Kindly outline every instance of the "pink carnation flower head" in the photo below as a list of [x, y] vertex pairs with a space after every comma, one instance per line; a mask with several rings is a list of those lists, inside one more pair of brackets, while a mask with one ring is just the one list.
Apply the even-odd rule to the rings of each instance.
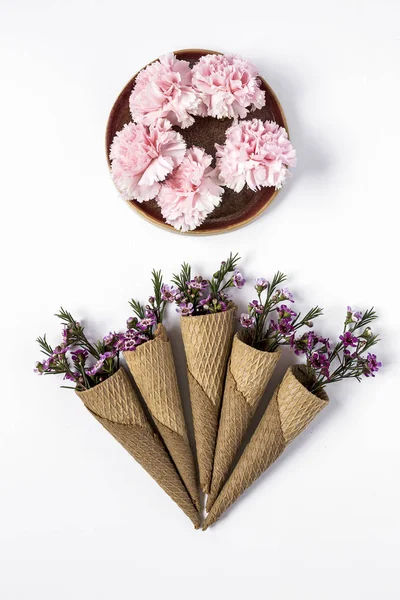
[[149, 65], [138, 74], [129, 101], [131, 114], [134, 121], [148, 125], [152, 125], [159, 118], [167, 118], [172, 124], [186, 128], [193, 124], [194, 118], [189, 114], [196, 109], [198, 102], [196, 94], [191, 86], [192, 74], [189, 62], [177, 59], [173, 53], [170, 53]]
[[193, 230], [201, 224], [220, 202], [223, 188], [218, 185], [218, 175], [216, 169], [211, 168], [212, 157], [203, 150], [194, 146], [188, 150], [181, 164], [161, 187], [157, 200], [166, 222], [182, 232]]
[[159, 191], [161, 182], [182, 162], [186, 149], [186, 145], [182, 137], [179, 133], [172, 130], [170, 122], [161, 118], [153, 125], [149, 127], [142, 124], [128, 123], [115, 136], [110, 149], [111, 169], [113, 179], [122, 196], [127, 200], [136, 199], [139, 203], [155, 198]]
[[201, 101], [197, 110], [197, 115], [221, 118], [244, 118], [251, 109], [262, 108], [265, 104], [265, 92], [260, 89], [260, 81], [257, 77], [258, 73], [256, 67], [250, 62], [236, 55], [214, 55], [210, 54], [200, 58], [193, 68], [193, 75], [192, 84]]
[[287, 168], [296, 166], [296, 152], [288, 138], [286, 130], [275, 123], [270, 121], [262, 121], [257, 119], [243, 121], [229, 128], [226, 132], [226, 143], [221, 146], [216, 144], [217, 152], [217, 167], [222, 184], [232, 189], [236, 192], [240, 192], [246, 184], [254, 191], [264, 187], [274, 187], [278, 190], [285, 181], [289, 173]]

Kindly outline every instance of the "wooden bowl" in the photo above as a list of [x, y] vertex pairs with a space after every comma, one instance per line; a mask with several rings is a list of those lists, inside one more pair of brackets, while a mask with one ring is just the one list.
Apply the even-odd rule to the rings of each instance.
[[[222, 233], [236, 229], [249, 223], [259, 216], [268, 206], [279, 192], [273, 188], [263, 188], [258, 191], [254, 192], [246, 187], [239, 194], [227, 188], [222, 197], [222, 201], [197, 229], [185, 233], [184, 235], [202, 235]], [[205, 149], [210, 155], [215, 156], [215, 143], [223, 144], [225, 140], [225, 130], [232, 125], [232, 119], [219, 119], [208, 117], [196, 117], [193, 125], [187, 129], [176, 128], [184, 138], [188, 147], [196, 145]], [[106, 150], [108, 163], [110, 167], [109, 153], [111, 144], [116, 133], [122, 129], [125, 124], [131, 121], [131, 117], [129, 109], [129, 97], [135, 82], [136, 74], [127, 84], [118, 97], [109, 115], [106, 132]], [[260, 77], [261, 87], [266, 93], [266, 103], [264, 107], [248, 114], [247, 119], [257, 118], [274, 121], [288, 130], [286, 119], [281, 106], [273, 91], [264, 79]], [[160, 210], [155, 200], [139, 203], [133, 199], [127, 203], [142, 216], [154, 224], [174, 232], [179, 233], [176, 229], [165, 223]], [[187, 49], [174, 52], [178, 59], [188, 60], [193, 65], [202, 55], [220, 53], [202, 49]]]

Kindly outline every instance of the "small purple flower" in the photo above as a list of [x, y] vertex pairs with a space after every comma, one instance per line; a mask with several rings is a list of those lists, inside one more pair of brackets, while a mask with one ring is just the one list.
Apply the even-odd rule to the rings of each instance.
[[188, 288], [195, 291], [200, 291], [204, 290], [208, 288], [209, 284], [208, 280], [206, 280], [199, 276], [196, 276], [194, 279], [188, 282], [187, 283]]
[[243, 288], [246, 282], [246, 280], [240, 272], [236, 269], [233, 276], [232, 281], [234, 286], [239, 289]]
[[129, 317], [126, 322], [126, 324], [128, 328], [135, 328], [138, 321], [139, 320], [135, 317]]
[[149, 304], [154, 305], [155, 301], [155, 297], [154, 296], [150, 296], [148, 299]]
[[310, 363], [315, 369], [319, 370], [329, 379], [329, 368], [330, 364], [328, 356], [325, 354], [317, 351], [313, 352], [310, 358]]
[[264, 310], [264, 308], [262, 304], [260, 304], [258, 300], [254, 300], [250, 302], [248, 306], [250, 312], [253, 311], [258, 314], [262, 314]]
[[71, 352], [71, 357], [74, 363], [82, 362], [83, 363], [85, 362], [88, 356], [88, 351], [85, 349], [79, 348]]
[[43, 372], [47, 372], [51, 370], [55, 365], [55, 357], [53, 356], [51, 356], [42, 363], [42, 366]]
[[358, 322], [362, 317], [362, 313], [359, 311], [353, 311], [351, 307], [349, 305], [347, 308], [347, 322]]
[[292, 318], [297, 316], [297, 313], [289, 308], [287, 305], [283, 304], [281, 306], [276, 309], [278, 314], [278, 319], [287, 319], [291, 320]]
[[166, 284], [161, 285], [161, 297], [163, 301], [170, 303], [174, 302], [177, 292], [173, 287]]
[[91, 368], [86, 370], [86, 374], [89, 376], [93, 377], [94, 376], [102, 369], [104, 364], [104, 360], [100, 358]]
[[115, 349], [114, 351], [108, 351], [100, 355], [100, 359], [104, 361], [108, 360], [106, 359], [114, 358], [116, 355]]
[[69, 335], [69, 329], [66, 327], [64, 327], [62, 333], [62, 337], [63, 343], [64, 345], [68, 345]]
[[359, 342], [359, 338], [353, 335], [352, 332], [348, 331], [338, 337], [342, 341], [344, 348], [351, 347], [357, 347], [357, 346]]
[[269, 285], [269, 284], [268, 280], [262, 277], [256, 279], [256, 283], [255, 288], [259, 291], [265, 290]]
[[228, 308], [226, 303], [224, 301], [220, 300], [218, 304], [218, 306], [221, 312], [225, 312], [227, 309]]
[[294, 331], [294, 328], [291, 320], [287, 318], [278, 319], [278, 320], [277, 324], [274, 320], [271, 320], [271, 326], [272, 330], [276, 331], [283, 335], [283, 336], [287, 336], [291, 335]]
[[70, 373], [65, 373], [64, 377], [63, 378], [64, 380], [68, 380], [74, 382], [76, 382], [79, 378], [80, 374], [78, 371], [76, 374]]
[[294, 303], [294, 299], [293, 296], [290, 291], [286, 288], [285, 288], [281, 290], [280, 291], [280, 296], [281, 300], [288, 300], [293, 303]]
[[255, 317], [245, 313], [242, 313], [240, 317], [240, 323], [242, 327], [247, 328], [253, 328], [256, 322]]
[[176, 310], [181, 316], [188, 316], [192, 314], [193, 312], [193, 304], [184, 302], [180, 304], [179, 305]]
[[211, 301], [211, 294], [208, 294], [206, 298], [201, 299], [198, 304], [200, 306], [204, 308], [206, 308], [209, 304]]
[[382, 366], [381, 362], [377, 360], [377, 358], [375, 354], [368, 353], [367, 358], [364, 365], [364, 374], [367, 378], [368, 377], [370, 376], [375, 377], [374, 373], [379, 371], [379, 370]]
[[59, 345], [54, 348], [54, 352], [53, 354], [55, 357], [59, 355], [65, 354], [68, 350], [68, 346], [60, 345]]
[[157, 323], [156, 318], [154, 314], [151, 314], [151, 316], [147, 316], [143, 319], [139, 320], [137, 324], [137, 328], [142, 331], [146, 331], [148, 329], [152, 327]]
[[109, 346], [107, 345], [111, 345], [114, 343], [116, 334], [112, 332], [108, 332], [110, 333], [104, 337], [103, 340], [104, 345]]

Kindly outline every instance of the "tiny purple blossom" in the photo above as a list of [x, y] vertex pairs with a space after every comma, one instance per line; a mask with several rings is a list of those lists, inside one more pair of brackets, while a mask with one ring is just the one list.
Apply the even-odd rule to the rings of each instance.
[[278, 314], [278, 319], [292, 319], [292, 318], [297, 316], [297, 313], [289, 308], [287, 305], [283, 304], [276, 309]]
[[359, 338], [355, 336], [349, 331], [348, 331], [338, 337], [342, 341], [344, 348], [351, 347], [357, 347], [357, 346], [359, 342]]
[[193, 304], [184, 302], [180, 304], [179, 305], [176, 310], [181, 316], [188, 316], [192, 314], [193, 312]]
[[116, 356], [116, 352], [114, 351], [108, 351], [100, 355], [100, 359], [104, 361], [110, 358], [114, 358]]
[[294, 299], [293, 296], [290, 291], [286, 288], [280, 290], [280, 296], [282, 300], [288, 300], [293, 303], [294, 303]]
[[255, 317], [245, 313], [242, 313], [240, 317], [240, 323], [242, 327], [247, 328], [253, 328], [255, 324]]
[[310, 363], [315, 369], [319, 369], [329, 379], [329, 368], [330, 364], [329, 359], [327, 355], [316, 351], [311, 354]]
[[255, 287], [260, 289], [260, 291], [266, 289], [269, 285], [269, 284], [268, 280], [262, 277], [260, 277], [256, 279], [256, 283]]
[[99, 359], [91, 368], [86, 370], [86, 373], [87, 375], [92, 377], [96, 375], [102, 368], [104, 364], [104, 360], [103, 359]]
[[353, 311], [351, 307], [349, 306], [347, 306], [347, 313], [348, 313], [347, 317], [347, 321], [350, 322], [358, 322], [362, 317], [362, 313], [359, 311]]
[[115, 342], [114, 341], [116, 335], [115, 332], [108, 332], [110, 333], [103, 338], [103, 342], [107, 347], [107, 345], [111, 345]]
[[367, 358], [365, 364], [364, 374], [367, 378], [368, 377], [370, 376], [375, 377], [374, 373], [379, 371], [378, 370], [383, 366], [381, 362], [377, 360], [377, 358], [375, 354], [368, 353]]
[[187, 281], [187, 285], [190, 289], [195, 290], [200, 290], [200, 291], [204, 290], [209, 286], [209, 282], [208, 281], [197, 276], [192, 280], [188, 282]]
[[248, 304], [249, 311], [253, 311], [258, 314], [262, 314], [264, 310], [264, 307], [260, 304], [258, 300], [253, 300]]
[[147, 316], [143, 319], [140, 320], [137, 324], [137, 328], [142, 331], [144, 331], [148, 329], [156, 324], [156, 318], [154, 314], [150, 315], [152, 316]]
[[161, 297], [163, 301], [170, 303], [171, 303], [176, 300], [175, 299], [177, 292], [173, 287], [166, 284], [163, 284], [161, 288]]
[[246, 280], [240, 272], [236, 269], [233, 276], [232, 281], [234, 286], [239, 289], [243, 288], [246, 282]]
[[70, 373], [65, 373], [64, 377], [63, 378], [64, 380], [68, 380], [74, 382], [76, 382], [78, 379], [80, 375], [80, 374], [78, 371], [76, 374]]
[[78, 362], [82, 361], [83, 362], [87, 359], [88, 355], [88, 351], [85, 349], [79, 348], [71, 352], [71, 357], [73, 361], [74, 362]]
[[278, 319], [278, 320], [277, 324], [274, 320], [271, 320], [271, 328], [275, 331], [276, 331], [285, 336], [289, 336], [290, 335], [294, 332], [294, 328], [290, 319], [286, 318]]

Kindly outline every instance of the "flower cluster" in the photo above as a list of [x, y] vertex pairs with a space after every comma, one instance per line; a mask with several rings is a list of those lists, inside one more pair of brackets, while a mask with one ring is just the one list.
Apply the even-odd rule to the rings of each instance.
[[[314, 307], [303, 317], [288, 306], [286, 302], [294, 303], [294, 299], [289, 289], [280, 287], [287, 277], [278, 271], [270, 282], [264, 278], [257, 278], [254, 287], [258, 297], [248, 304], [248, 313], [242, 313], [240, 320], [241, 326], [247, 330], [247, 341], [255, 348], [271, 352], [275, 351], [279, 345], [287, 345], [291, 343], [292, 336], [303, 326], [312, 327], [312, 320], [321, 315], [323, 311], [318, 307]], [[268, 321], [268, 316], [274, 312], [276, 317]]]
[[208, 116], [218, 118], [245, 118], [249, 111], [261, 108], [265, 105], [265, 92], [261, 90], [256, 67], [249, 61], [247, 61], [236, 55], [222, 55], [210, 54], [200, 58], [193, 68], [193, 87], [199, 99], [199, 102], [196, 113], [202, 116]]
[[235, 306], [225, 291], [231, 287], [242, 288], [246, 281], [237, 268], [240, 258], [236, 253], [233, 257], [231, 253], [227, 260], [222, 262], [219, 269], [210, 279], [206, 279], [201, 276], [192, 277], [191, 268], [187, 263], [183, 263], [180, 273], [173, 275], [173, 282], [177, 287], [177, 292], [175, 296], [175, 301], [177, 305], [177, 312], [182, 316], [192, 316], [223, 312]]
[[168, 224], [183, 232], [197, 228], [221, 201], [221, 197], [224, 190], [219, 184], [217, 171], [211, 167], [212, 157], [202, 149], [193, 146], [187, 152], [181, 164], [161, 188], [157, 200], [164, 218]]
[[306, 359], [305, 369], [308, 380], [308, 388], [314, 393], [330, 383], [353, 377], [361, 381], [361, 376], [374, 377], [382, 364], [370, 350], [378, 341], [378, 336], [373, 334], [371, 328], [367, 325], [377, 318], [375, 311], [371, 308], [363, 314], [348, 307], [343, 330], [334, 348], [328, 338], [321, 337], [312, 331], [299, 337], [293, 334], [290, 342], [291, 346], [297, 355], [304, 355]]
[[149, 126], [142, 124], [129, 123], [124, 126], [123, 130], [117, 133], [113, 141], [110, 152], [112, 164], [111, 170], [113, 179], [119, 190], [125, 199], [136, 199], [139, 203], [155, 198], [159, 193], [162, 181], [183, 161], [186, 149], [186, 145], [181, 135], [173, 130], [170, 122], [164, 119], [159, 119]]
[[129, 303], [135, 315], [128, 318], [126, 323], [127, 329], [123, 336], [122, 349], [125, 351], [133, 351], [140, 345], [154, 338], [155, 327], [162, 322], [166, 305], [175, 301], [177, 292], [173, 287], [163, 282], [161, 271], [152, 270], [152, 275], [153, 295], [148, 298], [148, 303], [145, 307], [139, 302], [133, 299]]
[[221, 181], [226, 186], [236, 192], [240, 192], [246, 184], [253, 192], [263, 187], [274, 187], [278, 190], [285, 181], [289, 172], [287, 167], [296, 165], [296, 153], [289, 139], [285, 129], [270, 121], [261, 122], [258, 118], [241, 122], [229, 128], [226, 132], [226, 141], [224, 145], [217, 145], [217, 167]]
[[46, 335], [37, 339], [42, 352], [46, 357], [45, 361], [36, 362], [34, 371], [39, 374], [59, 374], [64, 375], [64, 379], [73, 382], [78, 391], [89, 389], [100, 383], [115, 373], [119, 367], [119, 352], [123, 349], [124, 335], [111, 332], [100, 341], [92, 344], [88, 339], [81, 324], [73, 318], [69, 312], [61, 308], [57, 317], [61, 319], [63, 326], [61, 343], [53, 349], [47, 341]]
[[127, 124], [115, 135], [110, 151], [112, 177], [122, 196], [127, 200], [141, 202], [156, 199], [166, 222], [178, 230], [185, 232], [197, 228], [220, 203], [224, 191], [223, 184], [239, 192], [246, 183], [253, 190], [266, 186], [280, 187], [287, 176], [287, 166], [295, 164], [295, 154], [284, 129], [275, 124], [254, 120], [237, 124], [228, 130], [226, 144], [222, 146], [215, 145], [218, 150], [217, 170], [211, 167], [213, 157], [195, 146], [187, 149], [182, 136], [171, 126], [190, 127], [194, 122], [194, 117], [245, 118], [249, 111], [265, 106], [265, 95], [255, 66], [238, 56], [212, 54], [201, 57], [193, 67], [186, 61], [177, 59], [171, 52], [149, 65], [137, 75], [129, 103], [133, 122]]

